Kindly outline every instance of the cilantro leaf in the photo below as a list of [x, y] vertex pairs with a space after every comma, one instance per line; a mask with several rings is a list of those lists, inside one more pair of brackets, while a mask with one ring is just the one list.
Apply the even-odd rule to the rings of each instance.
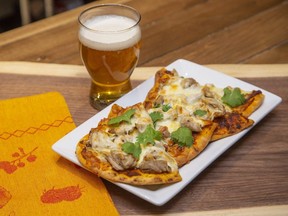
[[139, 159], [140, 155], [142, 151], [140, 144], [145, 145], [149, 143], [154, 145], [155, 144], [155, 140], [160, 140], [162, 139], [162, 135], [161, 132], [154, 130], [151, 125], [148, 125], [143, 133], [140, 133], [136, 139], [137, 139], [135, 143], [130, 142], [126, 142], [122, 144], [122, 150], [127, 153], [130, 154], [132, 154], [135, 158]]
[[174, 142], [181, 146], [186, 146], [191, 147], [194, 142], [194, 137], [193, 139], [192, 133], [190, 129], [186, 127], [180, 127], [175, 131], [171, 133], [171, 137]]
[[155, 124], [158, 120], [162, 120], [163, 118], [163, 114], [159, 112], [155, 111], [156, 112], [153, 112], [149, 114], [152, 120], [154, 125], [155, 125]]
[[199, 109], [198, 109], [194, 111], [193, 114], [201, 117], [207, 114], [207, 111]]
[[139, 157], [142, 151], [139, 143], [135, 143], [135, 144], [131, 142], [125, 142], [124, 144], [123, 142], [122, 149], [123, 151], [129, 154], [132, 154], [135, 158], [139, 159]]
[[167, 112], [168, 110], [172, 108], [169, 104], [166, 104], [162, 106], [162, 110], [163, 112]]
[[241, 90], [238, 88], [236, 88], [232, 89], [232, 90], [227, 87], [225, 88], [224, 89], [224, 94], [222, 98], [221, 98], [224, 103], [231, 107], [236, 107], [241, 105], [244, 104], [245, 100], [245, 98], [243, 94], [241, 94]]
[[155, 144], [155, 140], [160, 140], [162, 139], [162, 135], [161, 132], [157, 131], [154, 129], [153, 129], [151, 125], [148, 125], [143, 133], [140, 133], [137, 138], [137, 143], [139, 143], [140, 145], [140, 143], [145, 145], [149, 143], [154, 145]]
[[110, 119], [108, 122], [108, 125], [118, 124], [122, 122], [123, 121], [130, 123], [130, 121], [135, 112], [135, 109], [131, 109], [127, 111], [121, 115]]

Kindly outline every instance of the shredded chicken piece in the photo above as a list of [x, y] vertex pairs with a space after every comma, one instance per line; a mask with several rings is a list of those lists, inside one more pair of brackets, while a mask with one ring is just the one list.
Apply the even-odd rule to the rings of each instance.
[[163, 137], [166, 138], [170, 137], [170, 133], [167, 126], [161, 126], [160, 125], [159, 130], [162, 134]]
[[213, 116], [216, 117], [223, 116], [226, 112], [225, 108], [222, 103], [221, 103], [217, 100], [213, 98], [204, 97], [202, 98], [202, 102], [204, 102], [207, 106], [208, 111], [211, 113], [213, 113]]
[[181, 81], [180, 85], [181, 83], [182, 88], [186, 89], [187, 88], [192, 87], [190, 86], [198, 84], [196, 80], [192, 78], [185, 78]]
[[211, 91], [211, 85], [205, 85], [202, 89], [204, 96], [210, 98], [215, 98], [218, 96], [214, 93], [216, 92]]
[[196, 122], [192, 117], [188, 116], [183, 116], [179, 117], [181, 125], [187, 127], [193, 131], [196, 132], [200, 132], [202, 129], [201, 125], [199, 124], [201, 123]]
[[136, 163], [136, 159], [131, 155], [130, 154], [126, 154], [122, 152], [114, 150], [112, 150], [108, 156], [106, 158], [115, 170], [124, 170], [129, 169], [135, 167]]
[[144, 156], [143, 155], [143, 159], [141, 162], [138, 166], [142, 171], [151, 173], [156, 173], [171, 172], [172, 170], [167, 161], [167, 157], [172, 157], [164, 154], [168, 154], [159, 149], [155, 147], [151, 147], [148, 151], [147, 150]]
[[148, 171], [151, 172], [151, 171], [155, 173], [170, 172], [170, 170], [171, 170], [166, 161], [162, 160], [144, 160], [141, 164], [139, 168], [144, 171]]

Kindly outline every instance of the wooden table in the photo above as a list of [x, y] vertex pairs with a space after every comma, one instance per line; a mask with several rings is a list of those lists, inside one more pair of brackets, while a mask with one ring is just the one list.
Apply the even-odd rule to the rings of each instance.
[[[288, 151], [287, 138], [288, 120], [287, 115], [288, 105], [287, 101], [288, 67], [287, 43], [288, 39], [288, 6], [287, 1], [274, 0], [260, 1], [228, 1], [176, 0], [162, 1], [158, 0], [126, 1], [118, 1], [138, 8], [142, 14], [143, 46], [139, 66], [133, 74], [132, 80], [134, 88], [144, 80], [153, 75], [158, 68], [169, 64], [176, 59], [182, 58], [206, 65], [270, 91], [282, 97], [283, 102], [267, 116], [242, 139], [226, 152], [173, 199], [161, 207], [154, 206], [109, 183], [105, 182], [115, 204], [121, 215], [148, 215], [163, 214], [180, 216], [197, 215], [288, 215]], [[52, 91], [59, 91], [65, 98], [77, 126], [98, 112], [89, 106], [88, 97], [90, 80], [80, 61], [77, 45], [77, 17], [82, 7], [0, 35], [0, 100]]]
[[[207, 215], [209, 210], [209, 215], [255, 215], [287, 215], [288, 209], [288, 152], [287, 139], [288, 119], [287, 115], [288, 105], [287, 100], [288, 64], [260, 65], [226, 65], [208, 65], [208, 67], [219, 70], [261, 87], [278, 95], [283, 98], [283, 102], [267, 116], [242, 139], [226, 152], [172, 200], [163, 206], [159, 207], [150, 204], [110, 183], [105, 182], [115, 204], [121, 215], [138, 215], [167, 214], [183, 216], [196, 211], [198, 215]], [[0, 62], [0, 99], [18, 97], [53, 91], [59, 91], [65, 98], [77, 126], [95, 114], [95, 110], [90, 107], [88, 100], [88, 96], [90, 80], [83, 66], [36, 63], [24, 62]], [[132, 81], [134, 87], [138, 85], [144, 80], [153, 75], [159, 67], [138, 67], [133, 74]]]

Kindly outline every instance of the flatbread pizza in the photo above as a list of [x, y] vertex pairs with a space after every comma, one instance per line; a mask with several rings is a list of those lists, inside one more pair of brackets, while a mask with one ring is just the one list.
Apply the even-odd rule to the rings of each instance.
[[171, 184], [182, 180], [179, 172], [179, 168], [188, 163], [199, 154], [213, 141], [237, 134], [255, 123], [248, 117], [262, 104], [264, 97], [261, 91], [257, 90], [249, 92], [236, 87], [228, 86], [224, 88], [220, 88], [209, 83], [201, 84], [191, 77], [182, 77], [174, 70], [170, 71], [164, 68], [156, 72], [153, 86], [149, 91], [144, 101], [125, 108], [114, 103], [107, 117], [102, 119], [95, 128], [91, 129], [90, 133], [80, 140], [76, 149], [76, 155], [82, 165], [87, 169], [105, 179], [110, 181], [138, 185]]
[[89, 170], [110, 181], [126, 183], [136, 185], [142, 185], [165, 184], [177, 182], [181, 180], [179, 173], [177, 164], [175, 160], [165, 149], [163, 142], [161, 133], [153, 128], [152, 120], [141, 102], [137, 104], [126, 108], [115, 105], [112, 108], [108, 118], [103, 119], [96, 128], [91, 129], [90, 133], [81, 140], [77, 145], [76, 154], [81, 164]]
[[212, 141], [233, 135], [253, 125], [253, 120], [247, 118], [262, 104], [264, 97], [261, 91], [255, 90], [251, 92], [245, 91], [237, 87], [218, 88], [212, 84], [208, 84], [200, 85], [197, 81], [190, 77], [186, 78], [178, 75], [177, 70], [169, 71], [164, 68], [156, 73], [154, 85], [148, 93], [143, 105], [149, 110], [160, 104], [165, 104], [170, 106], [174, 109], [185, 109], [189, 116], [194, 117], [194, 124], [203, 125], [203, 121], [211, 121], [218, 124], [210, 140]]

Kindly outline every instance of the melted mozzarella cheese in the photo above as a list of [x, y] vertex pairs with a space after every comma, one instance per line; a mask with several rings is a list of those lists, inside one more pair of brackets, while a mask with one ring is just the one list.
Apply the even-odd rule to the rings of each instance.
[[149, 115], [142, 105], [141, 107], [137, 108], [135, 108], [135, 112], [133, 116], [131, 117], [130, 122], [121, 122], [121, 124], [119, 124], [119, 126], [112, 128], [114, 129], [116, 134], [124, 135], [129, 134], [136, 129], [140, 131], [138, 132], [143, 132], [146, 128], [146, 126], [153, 123]]
[[158, 130], [159, 130], [160, 127], [166, 126], [168, 129], [168, 130], [170, 133], [178, 129], [181, 125], [177, 118], [179, 114], [178, 114], [176, 109], [169, 109], [168, 111], [164, 112], [162, 109], [162, 107], [157, 107], [159, 108], [153, 108], [149, 109], [148, 113], [157, 112], [158, 112], [162, 114], [163, 115], [163, 119], [156, 121], [155, 125], [155, 129]]
[[179, 121], [175, 120], [168, 119], [164, 120], [157, 122], [156, 129], [158, 129], [162, 126], [166, 126], [168, 129], [168, 130], [170, 133], [177, 130], [181, 125]]
[[181, 84], [181, 83], [184, 78], [179, 78], [177, 79], [173, 79], [170, 84], [163, 86], [163, 87], [160, 91], [160, 96], [161, 94], [164, 98], [164, 103], [169, 104], [170, 104], [174, 107], [178, 105], [183, 106], [183, 105], [192, 104], [198, 101], [202, 96], [203, 95], [201, 86], [197, 84], [194, 84], [187, 88], [183, 88]]
[[131, 119], [131, 124], [135, 126], [139, 132], [144, 132], [147, 126], [153, 124], [153, 122], [149, 114], [145, 109], [145, 108], [141, 106], [141, 108], [139, 110], [137, 109], [134, 115]]
[[221, 88], [215, 87], [213, 84], [210, 88], [211, 91], [215, 93], [218, 97], [219, 98], [221, 98], [224, 94], [224, 90]]
[[113, 137], [111, 136], [107, 133], [103, 131], [95, 131], [90, 134], [90, 142], [92, 146], [92, 148], [101, 151], [115, 149], [119, 149], [119, 145], [115, 142], [114, 141]]

